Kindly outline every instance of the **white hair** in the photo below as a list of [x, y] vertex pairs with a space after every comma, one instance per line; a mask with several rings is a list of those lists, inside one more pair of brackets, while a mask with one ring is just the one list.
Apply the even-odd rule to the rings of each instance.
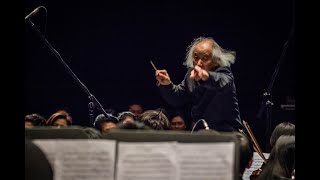
[[213, 43], [213, 47], [212, 52], [213, 58], [215, 58], [217, 59], [217, 63], [222, 67], [228, 67], [235, 62], [235, 58], [236, 52], [234, 51], [232, 51], [221, 48], [213, 38], [209, 37], [199, 37], [195, 39], [194, 39], [190, 45], [188, 46], [186, 55], [185, 62], [182, 64], [189, 68], [193, 68], [193, 52], [196, 45], [203, 41], [209, 41]]

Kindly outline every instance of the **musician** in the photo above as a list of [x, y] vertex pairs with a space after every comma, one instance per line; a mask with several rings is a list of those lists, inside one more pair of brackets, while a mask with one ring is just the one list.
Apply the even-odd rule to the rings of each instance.
[[159, 86], [160, 91], [164, 99], [171, 105], [176, 108], [187, 109], [189, 121], [196, 121], [200, 119], [205, 119], [207, 122], [210, 128], [219, 131], [238, 131], [238, 129], [244, 129], [240, 118], [240, 114], [234, 79], [230, 66], [235, 62], [235, 52], [223, 49], [212, 37], [200, 37], [195, 39], [187, 49], [186, 59], [184, 63], [187, 66], [188, 70], [182, 82], [176, 86], [171, 80], [169, 74], [165, 69], [160, 70], [156, 69], [155, 75]]
[[[295, 136], [295, 125], [289, 122], [282, 122], [275, 127], [270, 138], [271, 152], [272, 150], [280, 136], [286, 135], [289, 136]], [[267, 162], [263, 163], [261, 167], [258, 169], [254, 171], [250, 177], [251, 180], [253, 180], [257, 179], [264, 170], [268, 161], [269, 162], [275, 161], [274, 160], [274, 153], [270, 153], [270, 155], [267, 161]]]
[[[281, 135], [277, 140], [275, 144], [273, 149], [271, 151], [270, 156], [265, 166], [260, 175], [255, 178], [249, 178], [251, 179], [260, 180], [271, 179], [275, 180], [280, 179], [290, 179], [293, 171], [294, 171], [295, 167], [295, 136], [293, 135]], [[274, 157], [271, 160], [270, 157]]]
[[240, 180], [241, 178], [242, 180], [243, 174], [246, 168], [250, 168], [253, 162], [253, 154], [254, 152], [253, 145], [248, 137], [244, 134], [236, 132], [237, 133], [235, 133], [239, 141], [240, 149]]

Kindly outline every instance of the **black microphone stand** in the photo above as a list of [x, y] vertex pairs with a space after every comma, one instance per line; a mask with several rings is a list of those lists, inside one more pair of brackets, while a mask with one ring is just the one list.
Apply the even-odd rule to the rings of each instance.
[[[88, 103], [89, 115], [90, 121], [90, 125], [94, 125], [95, 118], [94, 115], [94, 109], [95, 107], [93, 101], [90, 99], [90, 102]], [[88, 97], [90, 98], [90, 96]]]
[[264, 92], [263, 95], [262, 102], [261, 102], [257, 117], [259, 118], [257, 119], [262, 119], [262, 116], [265, 112], [266, 128], [265, 134], [266, 140], [265, 138], [266, 142], [265, 142], [267, 146], [270, 145], [269, 142], [269, 137], [271, 136], [272, 126], [272, 105], [274, 105], [274, 103], [272, 101], [272, 88], [281, 65], [283, 63], [285, 54], [286, 54], [287, 48], [290, 41], [291, 40], [292, 40], [294, 33], [294, 28], [292, 28], [290, 33], [288, 39], [284, 45], [282, 53], [279, 59], [275, 70], [273, 74], [270, 82], [268, 86], [267, 92]]
[[67, 71], [76, 81], [87, 95], [90, 101], [88, 105], [89, 109], [90, 122], [90, 126], [92, 126], [94, 122], [94, 109], [95, 107], [103, 113], [105, 117], [112, 117], [118, 120], [118, 118], [110, 114], [106, 113], [106, 112], [100, 103], [96, 98], [82, 82], [77, 77], [65, 62], [60, 55], [51, 45], [47, 40], [42, 34], [39, 30], [30, 19], [29, 17], [26, 21], [36, 32], [40, 37], [41, 39], [49, 48], [59, 60], [63, 65], [66, 69]]

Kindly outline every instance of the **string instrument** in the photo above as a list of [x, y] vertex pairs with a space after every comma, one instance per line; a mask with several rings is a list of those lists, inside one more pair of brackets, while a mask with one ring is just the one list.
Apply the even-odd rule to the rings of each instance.
[[261, 167], [258, 169], [253, 171], [251, 175], [250, 176], [250, 180], [254, 180], [255, 179], [260, 175], [264, 168], [266, 164], [267, 163], [263, 163]]
[[[253, 147], [254, 149], [262, 159], [264, 161], [261, 167], [258, 169], [252, 172], [251, 177], [250, 175], [250, 179], [254, 179], [255, 177], [259, 176], [265, 166], [267, 162], [267, 160], [264, 155], [253, 133], [252, 132], [250, 127], [247, 122], [243, 120], [243, 123], [246, 130], [249, 134], [249, 136], [253, 143]], [[242, 130], [238, 130], [242, 133], [246, 135], [244, 131]]]

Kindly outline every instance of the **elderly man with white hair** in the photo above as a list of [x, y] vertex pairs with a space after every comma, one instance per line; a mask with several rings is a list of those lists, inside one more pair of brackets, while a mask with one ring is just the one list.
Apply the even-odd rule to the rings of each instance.
[[187, 49], [186, 59], [184, 63], [187, 66], [188, 70], [182, 82], [177, 85], [172, 82], [168, 73], [165, 69], [160, 70], [156, 70], [155, 74], [161, 94], [166, 101], [175, 108], [184, 109], [188, 112], [189, 120], [196, 122], [202, 121], [207, 123], [210, 128], [219, 131], [237, 131], [244, 128], [241, 121], [234, 79], [230, 66], [235, 62], [235, 52], [233, 51], [226, 50], [219, 46], [213, 38], [209, 37], [200, 37], [193, 40], [191, 44]]

